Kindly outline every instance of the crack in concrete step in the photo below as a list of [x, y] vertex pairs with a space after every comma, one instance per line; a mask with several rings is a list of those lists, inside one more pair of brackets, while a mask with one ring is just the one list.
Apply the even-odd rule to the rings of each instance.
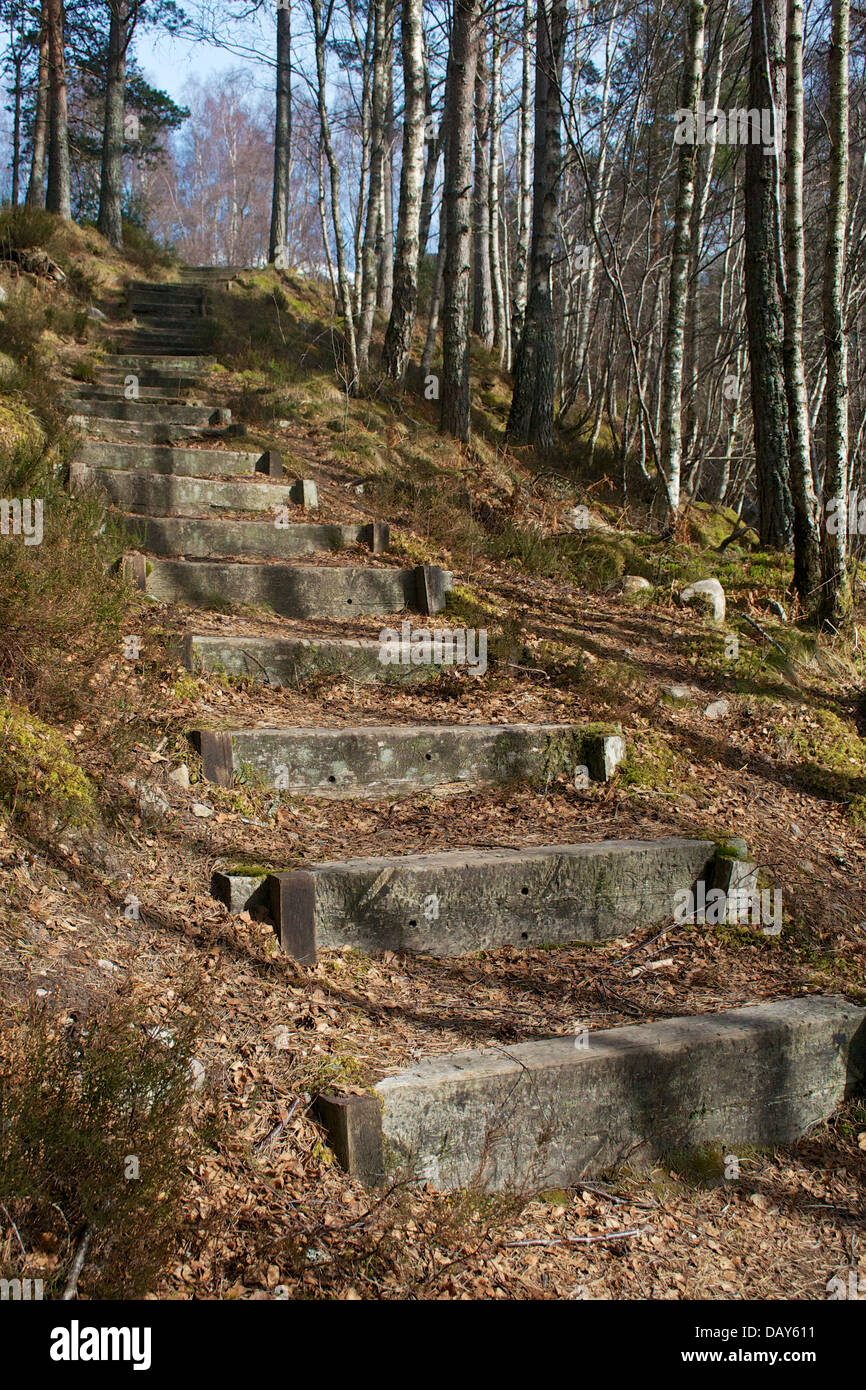
[[639, 1168], [712, 1144], [735, 1152], [745, 1146], [773, 1147], [798, 1140], [814, 1124], [830, 1117], [846, 1097], [862, 1089], [866, 1067], [866, 1012], [838, 996], [814, 996], [597, 1031], [507, 1047], [455, 1053], [424, 1060], [379, 1082], [368, 1096], [320, 1097], [319, 1109], [337, 1158], [354, 1175], [367, 1182], [427, 1180], [440, 1189], [530, 1192], [573, 1184], [626, 1163]]

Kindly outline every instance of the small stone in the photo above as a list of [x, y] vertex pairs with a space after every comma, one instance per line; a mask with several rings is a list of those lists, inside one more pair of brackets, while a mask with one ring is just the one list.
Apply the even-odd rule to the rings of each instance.
[[214, 814], [213, 808], [203, 803], [195, 802], [191, 804], [191, 810], [194, 816], [201, 818], [208, 818]]
[[105, 958], [97, 960], [98, 967], [109, 972], [117, 972], [120, 968], [113, 962]]
[[169, 805], [162, 793], [158, 789], [139, 782], [133, 782], [132, 786], [137, 797], [139, 808], [143, 816], [166, 816], [170, 810]]
[[668, 698], [676, 702], [682, 703], [690, 701], [693, 697], [693, 692], [690, 687], [681, 685], [662, 686], [662, 694]]
[[6, 289], [0, 285], [0, 304], [7, 302], [8, 296]]
[[719, 624], [724, 623], [726, 611], [726, 603], [724, 591], [719, 581], [713, 578], [698, 581], [684, 589], [680, 595], [680, 601], [685, 604], [703, 603], [711, 606], [713, 610], [713, 620]]
[[169, 772], [169, 779], [185, 791], [190, 787], [190, 779], [188, 766], [184, 762]]
[[648, 580], [641, 576], [635, 575], [624, 575], [621, 582], [622, 592], [625, 594], [633, 594], [641, 592], [651, 591], [653, 586]]
[[201, 1090], [204, 1084], [206, 1074], [204, 1064], [199, 1060], [195, 1058], [190, 1060], [189, 1069], [189, 1073], [193, 1091], [197, 1093]]
[[85, 311], [88, 318], [101, 322], [106, 322], [107, 318], [105, 314], [95, 306], [91, 305]]
[[711, 720], [715, 720], [723, 718], [727, 716], [730, 710], [730, 706], [728, 701], [723, 699], [711, 703], [704, 711], [705, 717]]

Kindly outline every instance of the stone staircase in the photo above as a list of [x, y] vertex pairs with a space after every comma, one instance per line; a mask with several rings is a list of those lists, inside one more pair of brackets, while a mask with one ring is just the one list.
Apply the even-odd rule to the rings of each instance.
[[[236, 267], [184, 269], [177, 284], [133, 283], [129, 291], [135, 325], [120, 329], [96, 381], [69, 394], [69, 407], [83, 435], [72, 470], [73, 486], [97, 485], [138, 541], [123, 562], [127, 577], [158, 602], [185, 605], [191, 612], [180, 652], [188, 670], [220, 672], [281, 686], [320, 672], [346, 673], [363, 682], [434, 678], [437, 665], [384, 666], [377, 639], [340, 627], [349, 621], [443, 614], [452, 577], [438, 566], [394, 564], [387, 525], [319, 519], [314, 486], [285, 475], [279, 454], [239, 448], [229, 411], [209, 394], [208, 290], [232, 280]], [[364, 1180], [378, 1180], [395, 1167], [449, 1186], [471, 1183], [498, 1188], [585, 1177], [637, 1148], [654, 1155], [663, 1141], [769, 1143], [790, 1137], [833, 1109], [862, 1070], [863, 1012], [838, 1001], [800, 1001], [775, 1013], [733, 1014], [589, 1034], [586, 1047], [568, 1039], [441, 1058], [378, 1084], [375, 1096], [322, 1097], [319, 1109], [338, 1158]], [[676, 892], [731, 881], [731, 863], [710, 840], [666, 839], [494, 850], [464, 846], [448, 852], [324, 862], [265, 877], [215, 874], [212, 890], [233, 909], [268, 910], [284, 950], [301, 963], [314, 963], [318, 949], [349, 945], [369, 953], [392, 950], [448, 957], [482, 949], [602, 940], [670, 921]], [[378, 724], [263, 728], [228, 725], [190, 730], [207, 780], [224, 787], [241, 778], [301, 796], [387, 798], [434, 790], [460, 792], [505, 783], [544, 788], [557, 773], [603, 781], [613, 775], [625, 745], [619, 733], [566, 724]], [[251, 635], [248, 620], [217, 635], [195, 619], [200, 610], [237, 611], [266, 610], [271, 630]], [[719, 1056], [724, 1067], [703, 1110], [699, 1098]], [[735, 1036], [751, 1070], [741, 1078], [730, 1049]]]

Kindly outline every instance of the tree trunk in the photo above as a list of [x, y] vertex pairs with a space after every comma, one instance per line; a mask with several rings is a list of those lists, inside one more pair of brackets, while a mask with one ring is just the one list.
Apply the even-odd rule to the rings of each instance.
[[511, 327], [512, 343], [519, 344], [526, 310], [532, 211], [532, 187], [531, 176], [532, 142], [531, 60], [532, 50], [532, 0], [524, 0], [522, 28], [522, 78], [518, 128], [518, 161], [517, 232], [515, 251], [515, 264], [512, 290]]
[[405, 91], [400, 196], [392, 308], [384, 342], [383, 363], [386, 373], [396, 380], [402, 380], [409, 360], [417, 306], [419, 250], [419, 232], [425, 125], [425, 83], [422, 16], [424, 0], [402, 0], [401, 41]]
[[778, 176], [780, 127], [785, 104], [785, 0], [752, 0], [749, 109], [772, 110], [776, 150], [766, 154], [761, 143], [750, 141], [745, 151], [745, 277], [752, 405], [755, 440], [755, 463], [760, 537], [764, 546], [789, 549], [792, 538], [792, 508], [789, 484], [787, 395], [785, 389], [784, 352], [783, 276]]
[[425, 137], [426, 153], [419, 223], [419, 254], [422, 260], [426, 253], [432, 216], [433, 198], [441, 143], [433, 112], [431, 80], [425, 50], [424, 57], [425, 109]]
[[[675, 525], [679, 516], [682, 451], [682, 386], [686, 313], [689, 290], [689, 275], [691, 240], [691, 221], [694, 197], [697, 144], [684, 142], [679, 147], [678, 181], [668, 299], [668, 317], [662, 375], [660, 446], [659, 466], [666, 494], [669, 523]], [[680, 98], [681, 110], [697, 114], [697, 105], [702, 89], [706, 10], [704, 0], [691, 0], [688, 23], [688, 38]]]
[[509, 327], [500, 248], [500, 158], [499, 154], [501, 127], [501, 69], [502, 49], [501, 45], [499, 0], [493, 0], [488, 172], [488, 234], [490, 270], [493, 299], [494, 342], [498, 344], [500, 366], [507, 361], [509, 350], [508, 331]]
[[490, 123], [488, 74], [485, 41], [481, 36], [475, 82], [475, 155], [473, 201], [473, 328], [487, 350], [493, 347], [494, 327], [489, 240], [489, 187], [488, 146]]
[[475, 74], [480, 33], [480, 0], [455, 0], [448, 78], [446, 82], [444, 216], [446, 242], [442, 322], [443, 326], [443, 370], [440, 428], [467, 442], [470, 434], [470, 356], [469, 337], [470, 315], [472, 213], [472, 159]]
[[277, 11], [276, 97], [274, 137], [274, 163], [268, 259], [282, 269], [286, 264], [288, 229], [288, 211], [292, 121], [291, 106], [291, 13], [289, 0], [285, 1]]
[[551, 280], [557, 229], [561, 152], [561, 113], [560, 90], [566, 23], [566, 0], [542, 0], [538, 7], [535, 97], [535, 142], [530, 292], [515, 365], [514, 387], [506, 434], [513, 442], [533, 444], [544, 455], [553, 448], [554, 403], [557, 375]]
[[67, 220], [71, 220], [71, 193], [67, 106], [67, 91], [63, 28], [63, 0], [46, 0], [46, 11], [50, 68], [49, 87], [49, 128], [46, 208]]
[[394, 8], [389, 0], [387, 12], [386, 41], [386, 69], [387, 91], [383, 159], [382, 209], [383, 214], [380, 251], [380, 264], [377, 291], [377, 306], [386, 315], [390, 315], [393, 299], [394, 245], [393, 192], [394, 135], [393, 52]]
[[374, 27], [371, 84], [371, 148], [367, 214], [362, 252], [362, 289], [358, 343], [359, 366], [364, 371], [369, 364], [369, 350], [376, 306], [381, 243], [381, 216], [384, 158], [384, 137], [386, 104], [385, 41], [387, 0], [375, 0], [372, 19]]
[[326, 30], [322, 22], [322, 0], [311, 0], [314, 29], [315, 54], [317, 75], [317, 97], [322, 143], [329, 168], [332, 212], [337, 260], [337, 275], [345, 327], [348, 358], [347, 390], [350, 395], [357, 393], [359, 378], [359, 364], [353, 312], [352, 291], [347, 269], [340, 203], [340, 171], [333, 145], [327, 108], [327, 95], [325, 53]]
[[849, 0], [833, 0], [829, 68], [830, 92], [829, 131], [831, 143], [829, 179], [830, 193], [824, 267], [823, 314], [827, 367], [826, 404], [826, 459], [824, 489], [825, 533], [822, 554], [822, 615], [835, 623], [851, 609], [851, 591], [847, 568], [848, 483], [848, 385], [844, 287], [848, 201], [849, 87], [849, 41], [850, 13]]
[[793, 509], [794, 586], [804, 610], [815, 613], [820, 599], [820, 550], [818, 509], [812, 474], [809, 412], [803, 350], [803, 323], [805, 276], [805, 252], [803, 214], [804, 101], [803, 88], [803, 0], [788, 0], [786, 160], [786, 284], [784, 330], [784, 356], [789, 425], [790, 479]]
[[43, 0], [39, 45], [37, 90], [33, 130], [31, 167], [25, 204], [31, 207], [45, 207], [45, 167], [48, 137], [50, 64], [47, 13], [47, 0]]
[[127, 0], [110, 0], [110, 28], [106, 85], [98, 229], [114, 248], [123, 246], [122, 210], [123, 172], [124, 116], [126, 80], [126, 57], [128, 41], [129, 13]]

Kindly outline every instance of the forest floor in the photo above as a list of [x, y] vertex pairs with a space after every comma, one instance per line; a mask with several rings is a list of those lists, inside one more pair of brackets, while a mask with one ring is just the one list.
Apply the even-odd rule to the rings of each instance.
[[[865, 1003], [866, 714], [860, 705], [864, 655], [856, 630], [821, 639], [777, 614], [790, 606], [788, 566], [760, 550], [751, 532], [719, 552], [736, 522], [723, 509], [697, 508], [682, 539], [664, 540], [645, 501], [625, 503], [599, 464], [588, 486], [585, 447], [573, 431], [544, 468], [504, 446], [507, 379], [486, 357], [476, 359], [476, 444], [466, 449], [440, 437], [424, 394], [374, 382], [361, 400], [347, 400], [327, 363], [333, 339], [323, 288], [298, 276], [259, 272], [215, 300], [212, 400], [231, 406], [253, 443], [282, 449], [288, 468], [318, 482], [322, 520], [386, 520], [393, 528], [390, 555], [357, 563], [441, 563], [455, 571], [456, 591], [438, 625], [486, 627], [491, 650], [487, 675], [447, 672], [425, 686], [361, 685], [333, 675], [286, 690], [185, 672], [172, 645], [182, 632], [220, 630], [227, 618], [125, 595], [121, 630], [140, 635], [140, 658], [126, 660], [120, 640], [65, 677], [81, 694], [67, 711], [30, 703], [60, 735], [69, 767], [93, 788], [96, 821], [47, 829], [35, 789], [18, 780], [0, 823], [0, 995], [7, 1034], [37, 1001], [73, 1022], [119, 995], [155, 1030], [194, 1017], [198, 1082], [185, 1123], [192, 1137], [167, 1257], [148, 1288], [151, 1296], [236, 1298], [822, 1299], [833, 1276], [866, 1275], [866, 1106], [854, 1101], [793, 1147], [740, 1153], [737, 1176], [720, 1150], [535, 1196], [444, 1195], [417, 1183], [371, 1193], [336, 1167], [310, 1103], [323, 1086], [354, 1091], [422, 1056], [832, 991]], [[208, 894], [213, 867], [244, 863], [283, 868], [329, 857], [674, 835], [744, 836], [767, 881], [782, 892], [785, 926], [778, 937], [747, 927], [677, 925], [593, 947], [490, 951], [455, 959], [326, 950], [309, 969], [282, 957], [269, 924], [230, 914]], [[579, 789], [562, 776], [537, 793], [514, 787], [385, 801], [303, 799], [246, 785], [223, 790], [204, 783], [186, 732], [212, 719], [248, 724], [602, 720], [622, 723], [630, 756], [612, 784]], [[113, 281], [92, 277], [86, 287], [110, 325], [48, 336], [57, 387], [87, 377], [120, 310]], [[729, 600], [725, 629], [675, 599], [686, 580], [719, 577]], [[49, 1277], [58, 1264], [56, 1241], [28, 1251], [26, 1272]], [[248, 631], [291, 633], [295, 624], [248, 610]], [[622, 593], [622, 573], [640, 573], [653, 587], [635, 596]], [[378, 636], [381, 619], [346, 622], [345, 635]], [[581, 504], [590, 507], [590, 528], [576, 533], [568, 517]], [[188, 791], [169, 776], [183, 762], [191, 772]], [[47, 298], [62, 293], [35, 281], [28, 292]], [[81, 1294], [101, 1288], [85, 1267]], [[117, 265], [114, 280], [143, 272]]]

